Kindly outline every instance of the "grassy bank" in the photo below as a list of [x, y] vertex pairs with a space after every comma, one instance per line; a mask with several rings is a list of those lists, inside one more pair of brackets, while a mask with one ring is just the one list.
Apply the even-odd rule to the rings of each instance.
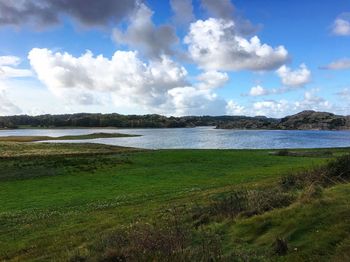
[[[177, 222], [177, 210], [182, 210], [179, 219], [187, 219], [183, 212], [192, 214], [194, 206], [203, 211], [212, 206], [214, 199], [234, 190], [252, 190], [271, 187], [290, 174], [323, 165], [335, 157], [348, 153], [349, 149], [305, 150], [296, 150], [291, 154], [272, 153], [268, 150], [165, 150], [149, 151], [100, 145], [80, 144], [35, 144], [2, 142], [0, 148], [0, 260], [23, 261], [54, 260], [58, 261], [111, 258], [116, 258], [116, 243], [113, 237], [126, 226], [136, 229], [132, 232], [144, 232], [145, 228], [135, 226], [135, 220], [140, 224], [147, 222], [151, 224], [163, 215], [168, 209]], [[339, 238], [349, 232], [349, 210], [348, 199], [350, 194], [348, 185], [333, 185], [323, 190], [322, 198], [312, 199], [308, 202], [293, 201], [288, 205], [246, 217], [242, 216], [234, 217], [208, 213], [200, 216], [205, 220], [196, 219], [195, 229], [191, 228], [191, 238], [183, 242], [194, 250], [200, 246], [212, 248], [218, 246], [220, 253], [228, 255], [264, 257], [272, 250], [277, 237], [288, 238], [290, 248], [287, 255], [282, 257], [272, 255], [273, 258], [290, 260], [307, 256], [316, 256], [326, 245], [328, 255], [344, 257], [350, 240], [340, 243]], [[171, 228], [164, 226], [164, 233], [156, 231], [160, 240], [177, 244], [178, 239], [162, 239], [162, 235], [169, 235]], [[143, 239], [134, 233], [137, 239]], [[318, 244], [313, 243], [319, 237]], [[293, 196], [300, 191], [293, 191]], [[293, 251], [295, 247], [299, 252]]]
[[130, 137], [136, 137], [137, 135], [124, 134], [118, 133], [92, 133], [94, 134], [78, 135], [71, 135], [55, 137], [47, 136], [12, 136], [0, 137], [0, 142], [32, 142], [43, 141], [72, 140], [84, 140], [102, 138], [109, 138]]

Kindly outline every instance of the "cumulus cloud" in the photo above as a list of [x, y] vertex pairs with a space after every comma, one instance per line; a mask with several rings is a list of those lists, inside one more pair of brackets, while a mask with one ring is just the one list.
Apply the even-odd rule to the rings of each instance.
[[19, 64], [20, 62], [20, 58], [15, 56], [0, 56], [0, 65], [6, 65], [15, 66]]
[[19, 57], [13, 56], [0, 56], [0, 79], [8, 78], [27, 77], [31, 76], [32, 74], [30, 70], [16, 68], [20, 64], [21, 60]]
[[153, 11], [149, 9], [146, 5], [140, 4], [136, 12], [131, 16], [129, 25], [125, 32], [123, 32], [118, 29], [114, 29], [113, 34], [113, 38], [116, 42], [121, 44], [125, 44], [133, 48], [139, 49], [145, 53], [148, 57], [153, 58], [159, 58], [163, 55], [170, 55], [174, 54], [172, 47], [177, 43], [178, 43], [178, 39], [176, 35], [175, 28], [169, 25], [164, 25], [156, 26], [152, 21]]
[[193, 21], [195, 17], [194, 18], [193, 9], [192, 0], [170, 0], [170, 4], [173, 12], [174, 14], [174, 22], [180, 25], [184, 25], [189, 23]]
[[29, 24], [40, 28], [56, 24], [60, 21], [63, 15], [68, 16], [85, 26], [103, 26], [111, 22], [118, 22], [133, 11], [139, 1], [133, 0], [79, 0], [25, 0], [12, 1], [6, 0], [0, 0], [0, 25], [12, 25], [19, 26]]
[[318, 89], [313, 89], [304, 93], [304, 99], [300, 101], [295, 102], [294, 105], [296, 109], [300, 110], [304, 110], [309, 109], [307, 110], [323, 111], [332, 109], [332, 104], [327, 100], [319, 96], [318, 94], [320, 90]]
[[232, 20], [235, 22], [236, 32], [241, 35], [250, 35], [258, 30], [258, 26], [254, 26], [250, 21], [242, 17], [237, 11], [231, 0], [219, 0], [221, 1], [213, 0], [201, 0], [201, 4], [202, 8], [208, 12], [211, 17], [228, 20]]
[[332, 26], [332, 33], [338, 36], [350, 36], [350, 13], [343, 13], [335, 20]]
[[294, 114], [304, 110], [327, 111], [331, 111], [335, 109], [333, 105], [327, 100], [319, 96], [318, 94], [320, 90], [318, 89], [313, 89], [305, 92], [303, 98], [299, 100], [292, 101], [284, 99], [278, 100], [267, 100], [257, 101], [253, 102], [251, 106], [245, 108], [244, 112], [248, 115], [254, 116], [258, 115], [262, 115], [270, 117], [285, 117], [283, 116]]
[[1, 90], [0, 91], [0, 115], [12, 115], [21, 113], [21, 109], [11, 102], [6, 95], [5, 91]]
[[320, 69], [329, 70], [339, 70], [350, 69], [350, 58], [345, 58], [337, 60], [325, 66], [321, 66]]
[[[74, 94], [88, 94], [83, 104], [89, 103], [92, 94], [109, 94], [117, 106], [128, 106], [133, 105], [154, 112], [174, 114], [200, 114], [211, 111], [214, 113], [225, 107], [222, 100], [208, 88], [207, 90], [190, 85], [187, 80], [187, 71], [168, 57], [164, 56], [159, 60], [144, 63], [138, 56], [137, 52], [127, 51], [116, 51], [111, 60], [101, 55], [95, 57], [89, 51], [79, 57], [75, 57], [68, 53], [55, 53], [50, 50], [34, 48], [30, 51], [28, 58], [39, 79], [57, 96], [66, 96], [68, 100], [74, 98]], [[198, 82], [198, 86], [203, 85]]]
[[168, 91], [171, 98], [171, 102], [175, 110], [174, 114], [179, 116], [192, 115], [221, 115], [225, 114], [225, 110], [226, 102], [220, 98], [214, 93], [209, 90], [199, 90], [193, 87], [182, 87], [178, 88], [175, 88]]
[[276, 71], [278, 75], [281, 79], [283, 85], [294, 88], [297, 87], [301, 87], [305, 85], [311, 81], [311, 73], [310, 71], [305, 64], [301, 64], [299, 68], [293, 71], [288, 67], [284, 65], [281, 67]]
[[226, 114], [229, 115], [243, 115], [247, 112], [246, 111], [245, 107], [238, 104], [232, 100], [229, 100], [226, 105]]
[[200, 89], [211, 89], [221, 87], [228, 82], [229, 78], [228, 74], [216, 71], [208, 71], [201, 74], [197, 77], [197, 79], [199, 82], [198, 86], [199, 86]]
[[18, 114], [22, 112], [20, 108], [13, 103], [8, 97], [6, 90], [8, 89], [8, 87], [4, 81], [3, 79], [1, 82], [0, 80], [0, 115], [4, 116]]
[[266, 44], [262, 44], [257, 36], [247, 39], [237, 35], [235, 24], [232, 20], [209, 18], [207, 21], [199, 20], [191, 24], [189, 32], [185, 38], [185, 42], [188, 46], [189, 53], [192, 60], [198, 64], [200, 68], [208, 70], [221, 70], [225, 71], [238, 70], [251, 70], [256, 71], [271, 70], [279, 67], [288, 60], [288, 52], [282, 45], [274, 48]]
[[219, 18], [227, 19], [231, 19], [233, 16], [235, 10], [234, 6], [230, 0], [219, 0], [221, 1], [213, 0], [201, 0], [201, 4], [203, 8], [207, 10], [212, 16]]
[[47, 49], [36, 49], [31, 50], [28, 57], [33, 69], [37, 74], [39, 79], [54, 92], [63, 89], [73, 89], [114, 92], [131, 99], [135, 104], [146, 105], [153, 105], [164, 102], [164, 94], [170, 89], [176, 87], [186, 85], [185, 79], [187, 72], [184, 68], [178, 65], [167, 57], [163, 57], [161, 61], [157, 61], [146, 64], [139, 59], [136, 52], [128, 51], [117, 51], [110, 60], [102, 55], [95, 57], [89, 51], [79, 57], [75, 57], [67, 53], [54, 53]]
[[252, 96], [262, 96], [270, 94], [269, 90], [266, 89], [259, 85], [255, 86], [250, 89], [249, 95]]
[[272, 117], [279, 117], [285, 115], [285, 114], [290, 106], [288, 101], [286, 100], [281, 100], [277, 101], [273, 100], [269, 100], [265, 101], [259, 101], [254, 103], [253, 105], [254, 115], [262, 115]]

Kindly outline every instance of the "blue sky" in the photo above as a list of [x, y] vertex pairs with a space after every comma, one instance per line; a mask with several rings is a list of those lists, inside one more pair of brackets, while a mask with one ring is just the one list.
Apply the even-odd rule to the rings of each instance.
[[263, 115], [279, 117], [309, 109], [350, 115], [350, 0], [301, 1], [257, 0], [167, 0], [161, 1], [105, 0], [101, 1], [91, 0], [58, 1], [40, 0], [9, 1], [0, 0], [0, 115], [90, 112], [114, 112], [126, 114], [138, 114], [157, 113], [167, 115]]

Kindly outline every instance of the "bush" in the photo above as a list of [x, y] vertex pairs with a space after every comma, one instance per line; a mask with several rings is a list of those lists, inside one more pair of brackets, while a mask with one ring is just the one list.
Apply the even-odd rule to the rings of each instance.
[[221, 240], [218, 235], [211, 231], [203, 228], [199, 230], [194, 230], [188, 218], [187, 211], [183, 208], [171, 208], [155, 222], [151, 223], [139, 222], [131, 223], [128, 227], [120, 228], [102, 238], [99, 242], [90, 247], [96, 251], [92, 253], [103, 253], [102, 258], [99, 257], [95, 260], [108, 262], [109, 261], [218, 261], [222, 254], [221, 247]]
[[214, 201], [209, 209], [209, 213], [212, 215], [223, 215], [228, 217], [233, 218], [239, 215], [251, 216], [264, 213], [273, 209], [278, 208], [284, 207], [289, 205], [293, 202], [294, 198], [291, 194], [286, 193], [281, 190], [277, 188], [266, 188], [259, 190], [241, 190], [233, 191], [223, 196], [221, 196]]
[[343, 156], [339, 157], [335, 160], [331, 161], [327, 166], [327, 171], [328, 169], [327, 175], [332, 178], [334, 178], [340, 181], [341, 182], [348, 182], [350, 178], [350, 155], [348, 154]]
[[285, 149], [284, 149], [277, 151], [275, 154], [275, 155], [280, 156], [289, 156], [290, 154], [289, 150]]
[[281, 256], [286, 255], [288, 251], [288, 244], [287, 240], [286, 240], [282, 238], [277, 238], [275, 242], [274, 252], [278, 255]]
[[325, 187], [333, 185], [339, 183], [345, 183], [349, 182], [350, 176], [350, 155], [343, 155], [329, 162], [327, 165], [300, 172], [296, 174], [292, 174], [281, 178], [280, 183], [281, 188], [285, 190], [300, 189], [313, 185], [317, 185]]

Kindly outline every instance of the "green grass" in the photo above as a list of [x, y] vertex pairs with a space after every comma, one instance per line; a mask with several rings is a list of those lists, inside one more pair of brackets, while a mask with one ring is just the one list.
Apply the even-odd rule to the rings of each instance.
[[[308, 202], [298, 202], [287, 208], [274, 210], [259, 216], [255, 216], [251, 218], [238, 220], [234, 225], [229, 223], [228, 228], [229, 235], [233, 238], [229, 239], [234, 242], [244, 240], [245, 243], [250, 243], [249, 248], [256, 251], [259, 250], [263, 251], [274, 243], [276, 237], [282, 237], [288, 240], [290, 252], [287, 256], [280, 258], [280, 260], [289, 261], [349, 261], [350, 257], [349, 243], [350, 229], [350, 209], [349, 205], [350, 193], [350, 184], [338, 185], [325, 190], [322, 197]], [[227, 243], [226, 249], [230, 250], [237, 248], [237, 244], [233, 247], [231, 243]]]
[[78, 135], [71, 135], [55, 137], [47, 136], [12, 136], [0, 137], [0, 142], [31, 142], [44, 141], [53, 140], [51, 141], [60, 140], [85, 140], [89, 139], [106, 138], [130, 137], [134, 137], [138, 135], [123, 134], [119, 133], [92, 133], [94, 134]]
[[[246, 187], [268, 186], [286, 174], [325, 163], [329, 158], [310, 155], [305, 157], [271, 155], [268, 150], [164, 150], [150, 151], [91, 144], [44, 144], [0, 143], [0, 260], [48, 260], [67, 261], [76, 251], [85, 252], [88, 246], [113, 228], [128, 224], [136, 219], [140, 219], [146, 221], [153, 218], [166, 207], [176, 204], [207, 203], [212, 195], [235, 188]], [[247, 238], [252, 247], [270, 245], [270, 239], [261, 235], [256, 235], [248, 230], [251, 223], [259, 228], [260, 215], [240, 222], [236, 226], [231, 224], [221, 224], [231, 233], [225, 236], [230, 239]], [[335, 155], [349, 151], [348, 149], [331, 149]], [[290, 216], [297, 211], [287, 209], [285, 215]], [[303, 238], [294, 236], [296, 247]], [[282, 214], [273, 216], [269, 219], [281, 220]], [[288, 225], [282, 225], [274, 229], [283, 231]], [[330, 196], [338, 197], [335, 192], [329, 189]], [[339, 189], [340, 194], [347, 194], [347, 190]], [[315, 213], [309, 213], [315, 218], [318, 209], [314, 207]], [[227, 249], [232, 244], [226, 243]], [[294, 206], [298, 210], [303, 207]], [[333, 210], [339, 210], [336, 205]], [[303, 219], [302, 213], [298, 219]]]

